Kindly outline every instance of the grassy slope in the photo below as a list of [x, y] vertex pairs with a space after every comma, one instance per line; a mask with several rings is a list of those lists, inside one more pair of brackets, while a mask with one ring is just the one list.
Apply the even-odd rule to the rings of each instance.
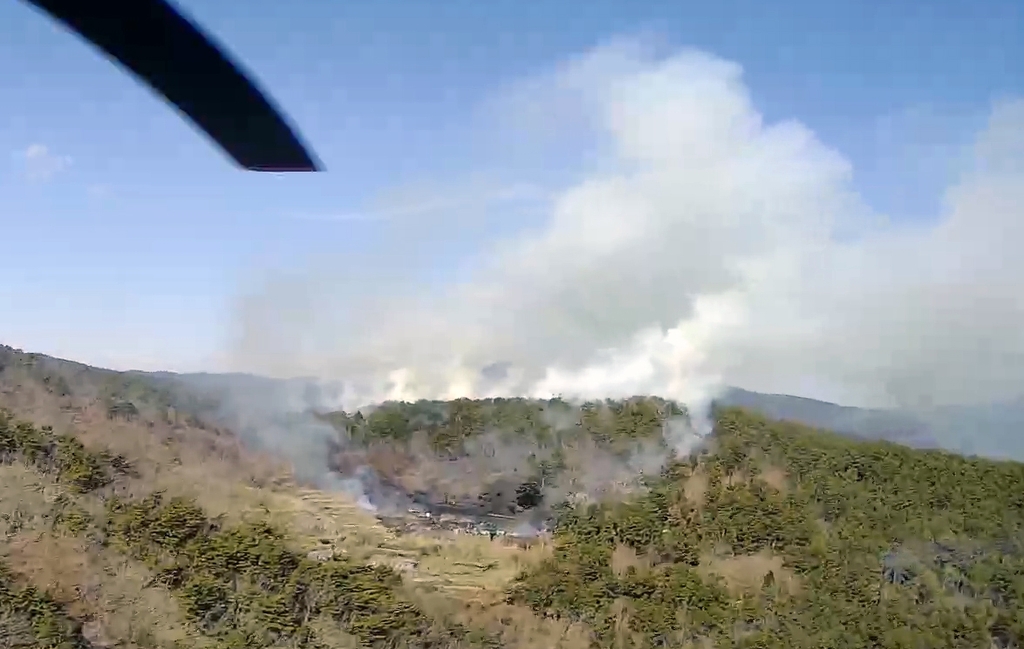
[[[298, 488], [269, 460], [247, 454], [230, 435], [167, 412], [166, 398], [148, 389], [143, 379], [39, 363], [26, 356], [7, 354], [0, 377], [0, 406], [53, 429], [43, 457], [25, 453], [26, 428], [10, 439], [0, 474], [0, 558], [11, 570], [0, 584], [0, 632], [51, 633], [66, 646], [271, 646], [358, 646], [391, 629], [411, 646], [606, 647], [701, 646], [798, 647], [1019, 647], [1024, 633], [1024, 558], [1019, 543], [1024, 519], [1024, 466], [842, 438], [732, 410], [721, 411], [712, 452], [676, 467], [649, 495], [628, 504], [573, 512], [563, 517], [552, 548], [518, 549], [478, 538], [396, 537], [340, 496]], [[106, 418], [112, 390], [130, 394], [142, 412], [130, 421]], [[325, 564], [307, 560], [307, 550], [331, 548], [342, 558]], [[57, 437], [63, 432], [84, 443], [85, 455]], [[236, 605], [228, 612], [217, 607], [226, 591]], [[280, 538], [260, 524], [267, 519], [285, 534]], [[133, 471], [119, 470], [118, 453], [131, 463]], [[167, 494], [162, 502], [145, 499], [157, 489]], [[397, 572], [371, 570], [372, 565], [394, 566]]]
[[[310, 551], [337, 555], [357, 566], [391, 566], [402, 571], [403, 583], [388, 588], [440, 626], [464, 626], [462, 638], [430, 646], [480, 646], [483, 642], [513, 647], [586, 647], [585, 637], [575, 625], [539, 618], [526, 608], [504, 603], [503, 587], [519, 571], [543, 557], [544, 547], [526, 550], [474, 537], [398, 537], [343, 496], [303, 488], [291, 482], [281, 467], [268, 459], [247, 453], [231, 435], [190, 419], [183, 411], [168, 415], [167, 396], [152, 390], [143, 377], [117, 374], [8, 351], [0, 361], [0, 407], [13, 412], [15, 421], [31, 420], [40, 434], [69, 435], [102, 460], [121, 454], [133, 465], [131, 474], [117, 475], [112, 484], [80, 493], [52, 461], [35, 462], [19, 453], [7, 453], [0, 467], [0, 523], [0, 558], [13, 568], [19, 581], [50, 593], [85, 625], [86, 635], [98, 646], [178, 647], [215, 645], [224, 639], [203, 634], [184, 606], [179, 593], [160, 582], [145, 555], [110, 537], [106, 503], [114, 496], [136, 503], [156, 491], [195, 502], [207, 518], [225, 529], [266, 520], [285, 532], [284, 546], [300, 560]], [[108, 418], [107, 407], [112, 395], [120, 399], [127, 393], [141, 412], [130, 420]], [[327, 640], [325, 646], [358, 646], [358, 641], [321, 620], [309, 620]], [[68, 506], [87, 513], [88, 526], [74, 533], [58, 523], [61, 510]], [[39, 431], [40, 426], [53, 426], [53, 432]]]

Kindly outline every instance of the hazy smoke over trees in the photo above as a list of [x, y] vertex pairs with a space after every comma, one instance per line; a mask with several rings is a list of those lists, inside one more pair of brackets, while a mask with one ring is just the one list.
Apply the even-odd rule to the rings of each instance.
[[485, 106], [492, 123], [544, 148], [546, 135], [572, 130], [592, 153], [564, 182], [520, 214], [515, 205], [494, 209], [520, 225], [488, 230], [454, 272], [421, 280], [400, 261], [415, 250], [430, 260], [429, 247], [488, 217], [486, 205], [472, 214], [450, 213], [454, 225], [430, 216], [400, 218], [386, 227], [388, 246], [354, 260], [310, 266], [308, 272], [263, 283], [240, 301], [231, 358], [236, 367], [281, 375], [312, 375], [349, 381], [348, 405], [394, 398], [512, 395], [599, 397], [657, 394], [691, 404], [704, 403], [722, 385], [830, 397], [853, 404], [904, 405], [995, 399], [1016, 395], [1024, 380], [1024, 312], [1020, 295], [1024, 266], [1017, 251], [1024, 221], [1024, 102], [997, 104], [960, 178], [947, 190], [941, 214], [915, 223], [872, 213], [852, 189], [850, 162], [798, 121], [766, 122], [745, 87], [739, 65], [689, 49], [660, 56], [629, 40], [597, 49], [499, 93]]

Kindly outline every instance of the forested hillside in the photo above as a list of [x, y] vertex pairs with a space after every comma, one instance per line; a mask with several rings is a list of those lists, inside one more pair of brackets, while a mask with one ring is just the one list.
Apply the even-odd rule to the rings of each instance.
[[[1019, 648], [1024, 629], [1024, 465], [860, 440], [780, 422], [737, 407], [714, 412], [714, 432], [685, 457], [673, 456], [686, 413], [670, 402], [649, 398], [578, 405], [558, 401], [502, 400], [392, 404], [363, 413], [317, 413], [335, 426], [334, 451], [353, 461], [373, 452], [397, 457], [420, 448], [449, 473], [468, 466], [523, 471], [522, 481], [539, 481], [546, 499], [594, 486], [586, 468], [645, 469], [642, 480], [590, 500], [550, 502], [551, 535], [539, 531], [529, 541], [429, 528], [398, 532], [380, 515], [357, 505], [350, 494], [301, 486], [275, 458], [253, 452], [233, 431], [204, 416], [216, 412], [216, 394], [179, 393], [163, 378], [109, 372], [8, 351], [0, 371], [0, 634], [9, 647], [232, 647], [614, 648], [695, 647], [772, 647]], [[493, 458], [488, 450], [526, 452], [515, 457]], [[397, 480], [386, 488], [413, 492], [412, 484]]]
[[771, 421], [736, 408], [718, 413], [715, 436], [716, 451], [674, 466], [652, 493], [633, 502], [568, 512], [558, 524], [553, 557], [521, 576], [511, 588], [511, 598], [545, 614], [586, 621], [602, 646], [668, 646], [709, 641], [715, 646], [782, 647], [1019, 647], [1024, 621], [1024, 465], [971, 459], [940, 452], [914, 450], [888, 443], [869, 443]]

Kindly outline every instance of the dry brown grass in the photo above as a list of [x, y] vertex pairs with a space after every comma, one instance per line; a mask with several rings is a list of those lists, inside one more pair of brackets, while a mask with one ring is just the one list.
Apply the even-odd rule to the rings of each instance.
[[507, 604], [494, 593], [487, 595], [478, 595], [472, 600], [443, 599], [435, 597], [421, 601], [425, 609], [448, 615], [467, 626], [491, 633], [499, 640], [501, 647], [508, 649], [587, 649], [591, 647], [592, 634], [586, 626], [566, 621], [540, 617], [526, 607]]
[[38, 529], [45, 524], [45, 516], [54, 500], [61, 491], [55, 482], [22, 465], [0, 465], [0, 542], [17, 534], [23, 529]]
[[105, 448], [130, 458], [140, 476], [125, 483], [124, 491], [141, 494], [162, 490], [170, 494], [194, 498], [211, 514], [232, 517], [237, 513], [258, 506], [260, 487], [273, 488], [284, 483], [288, 471], [284, 465], [245, 450], [240, 441], [232, 435], [185, 426], [176, 426], [163, 422], [109, 420], [100, 404], [92, 404], [82, 409], [64, 430], [74, 433], [90, 448]]
[[[528, 609], [504, 603], [503, 590], [518, 573], [549, 555], [552, 549], [542, 542], [526, 548], [504, 540], [454, 533], [398, 535], [345, 495], [296, 487], [281, 464], [247, 451], [230, 435], [159, 420], [109, 420], [101, 402], [60, 398], [30, 382], [0, 381], [0, 406], [33, 423], [76, 435], [87, 447], [122, 454], [132, 462], [139, 475], [118, 480], [118, 494], [139, 497], [160, 489], [170, 495], [193, 498], [212, 516], [223, 516], [230, 522], [254, 517], [267, 518], [288, 530], [297, 548], [332, 552], [365, 561], [386, 564], [401, 570], [409, 591], [423, 606], [500, 636], [504, 646], [516, 649], [582, 649], [589, 646], [590, 636], [585, 627], [542, 618]], [[203, 646], [205, 641], [189, 632], [174, 600], [164, 588], [150, 586], [146, 567], [85, 539], [67, 537], [50, 529], [47, 514], [62, 489], [53, 481], [19, 465], [0, 467], [0, 511], [12, 513], [0, 523], [0, 550], [29, 581], [52, 592], [76, 614], [93, 620], [87, 628], [100, 645], [113, 637], [126, 642], [123, 646]], [[79, 506], [99, 516], [103, 505], [95, 495], [75, 499]], [[343, 634], [333, 634], [329, 644], [342, 649], [359, 645]]]
[[[615, 620], [615, 635], [611, 642], [614, 649], [639, 649], [650, 645], [645, 642], [643, 634], [632, 630], [631, 625], [634, 609], [630, 602], [624, 599], [619, 599], [611, 606], [611, 612]], [[680, 609], [675, 612], [680, 630], [674, 637], [669, 639], [669, 646], [681, 649], [714, 649], [715, 645], [711, 639], [703, 637], [695, 640], [689, 638], [686, 629], [690, 626], [689, 617], [685, 609]]]
[[727, 487], [736, 486], [741, 486], [749, 482], [750, 478], [744, 471], [733, 471], [726, 475], [723, 481], [723, 485]]
[[94, 588], [90, 582], [93, 578], [88, 572], [89, 562], [89, 549], [85, 541], [69, 537], [52, 535], [43, 530], [30, 529], [22, 531], [8, 539], [4, 546], [5, 559], [11, 565], [17, 566], [18, 573], [34, 584], [45, 589], [58, 601], [66, 605], [71, 614], [80, 617], [86, 612], [85, 599]]
[[631, 630], [631, 618], [633, 614], [633, 608], [628, 600], [620, 598], [613, 603], [610, 611], [615, 620], [614, 625], [615, 632], [614, 645], [615, 649], [640, 649], [642, 646], [642, 635], [638, 634]]
[[[67, 536], [52, 528], [49, 514], [58, 495], [71, 496], [50, 479], [20, 465], [0, 465], [0, 511], [18, 514], [5, 521], [0, 540], [0, 557], [22, 578], [36, 587], [47, 591], [74, 616], [90, 622], [86, 625], [87, 633], [97, 646], [106, 646], [118, 638], [127, 647], [201, 647], [207, 644], [190, 634], [176, 603], [164, 588], [149, 585], [151, 575], [143, 565], [86, 539]], [[79, 498], [78, 504], [85, 509], [95, 509], [98, 503]]]
[[307, 550], [328, 548], [360, 560], [389, 565], [402, 572], [410, 593], [424, 609], [440, 616], [453, 618], [468, 626], [499, 635], [503, 646], [512, 649], [583, 649], [590, 646], [589, 633], [584, 626], [539, 617], [527, 608], [505, 604], [503, 594], [505, 587], [520, 572], [550, 555], [551, 547], [543, 542], [524, 548], [506, 540], [445, 532], [399, 536], [343, 495], [307, 489], [272, 495], [273, 514], [287, 521], [298, 542]]
[[720, 577], [728, 589], [735, 594], [754, 593], [761, 591], [766, 575], [771, 572], [780, 591], [785, 594], [794, 595], [800, 591], [800, 585], [798, 577], [784, 566], [782, 558], [765, 551], [755, 554], [723, 557], [715, 556], [705, 557], [701, 563], [701, 569], [707, 575]]
[[501, 539], [491, 540], [487, 538], [464, 535], [445, 535], [426, 539], [413, 537], [409, 540], [419, 545], [422, 556], [415, 578], [422, 581], [431, 580], [436, 582], [443, 580], [462, 589], [473, 589], [483, 591], [501, 591], [517, 575], [524, 570], [537, 564], [551, 553], [551, 548], [546, 544], [538, 544], [525, 548]]
[[709, 479], [703, 468], [698, 468], [686, 479], [683, 490], [686, 498], [690, 503], [696, 507], [702, 507], [705, 501], [705, 496], [709, 486]]
[[780, 492], [785, 493], [789, 487], [789, 477], [787, 472], [783, 468], [773, 465], [767, 465], [760, 470], [759, 477], [765, 484]]
[[590, 646], [590, 634], [584, 626], [540, 617], [527, 608], [505, 604], [503, 594], [505, 587], [520, 572], [550, 555], [552, 549], [546, 542], [523, 547], [506, 540], [446, 532], [398, 536], [344, 495], [306, 489], [275, 493], [268, 500], [273, 514], [288, 525], [298, 543], [307, 551], [328, 548], [360, 560], [389, 565], [401, 571], [410, 593], [424, 609], [440, 616], [453, 618], [468, 626], [499, 635], [503, 646], [512, 649], [584, 649]]
[[640, 555], [632, 548], [626, 545], [618, 544], [612, 553], [611, 562], [611, 568], [616, 575], [620, 577], [624, 575], [632, 568], [641, 574], [650, 569], [652, 565], [650, 559], [646, 556]]
[[291, 530], [296, 539], [305, 550], [333, 548], [338, 552], [357, 559], [390, 565], [402, 569], [411, 584], [444, 591], [464, 597], [473, 597], [480, 591], [500, 591], [517, 574], [550, 554], [551, 548], [543, 543], [522, 547], [500, 538], [492, 540], [486, 537], [446, 532], [400, 535], [382, 525], [374, 516], [358, 507], [352, 500], [344, 495], [305, 489], [267, 495], [268, 510]]
[[70, 614], [80, 619], [91, 621], [90, 631], [96, 644], [112, 643], [115, 639], [142, 646], [175, 647], [179, 646], [200, 647], [207, 646], [208, 642], [190, 631], [176, 602], [164, 588], [149, 585], [151, 575], [145, 567], [112, 551], [78, 539], [45, 533], [20, 534], [12, 540], [7, 549], [7, 561], [34, 585], [47, 591], [67, 607]]
[[108, 419], [103, 402], [93, 399], [60, 397], [49, 392], [38, 383], [8, 369], [0, 375], [0, 408], [10, 409], [17, 417], [33, 422], [37, 426], [50, 425], [56, 432], [75, 434], [88, 448], [109, 450], [127, 457], [139, 472], [139, 477], [124, 481], [120, 489], [127, 495], [139, 495], [162, 489], [169, 494], [195, 498], [211, 514], [229, 516], [259, 506], [253, 487], [273, 488], [286, 481], [287, 467], [280, 462], [246, 450], [234, 435], [164, 421], [159, 417], [152, 421], [138, 418], [132, 421]]
[[168, 437], [160, 425], [152, 426], [150, 435], [140, 434], [138, 423], [96, 421], [97, 413], [91, 412], [91, 417], [82, 417], [75, 429], [89, 446], [106, 446], [137, 461], [141, 476], [128, 482], [123, 489], [140, 495], [160, 488], [170, 494], [193, 497], [208, 513], [236, 520], [251, 517], [267, 517], [289, 531], [304, 551], [331, 549], [356, 559], [402, 568], [415, 567], [406, 575], [411, 582], [453, 591], [500, 590], [517, 573], [549, 552], [544, 546], [525, 549], [501, 541], [463, 534], [397, 535], [345, 494], [298, 488], [281, 480], [271, 481], [275, 467], [249, 458], [241, 447], [227, 452], [212, 443], [201, 445], [195, 441], [208, 431], [180, 430]]

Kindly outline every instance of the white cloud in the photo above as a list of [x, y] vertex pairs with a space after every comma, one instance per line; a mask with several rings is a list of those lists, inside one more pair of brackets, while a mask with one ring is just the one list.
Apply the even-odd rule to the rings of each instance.
[[[851, 188], [851, 163], [797, 121], [766, 123], [753, 104], [738, 65], [694, 50], [659, 58], [627, 41], [596, 50], [503, 95], [515, 110], [530, 106], [531, 128], [542, 115], [586, 129], [602, 156], [583, 179], [558, 191], [542, 227], [521, 230], [482, 247], [470, 270], [440, 286], [421, 282], [363, 281], [319, 267], [302, 276], [271, 282], [242, 300], [231, 357], [236, 367], [257, 371], [379, 381], [360, 398], [380, 397], [380, 386], [399, 377], [405, 395], [447, 396], [492, 391], [599, 396], [651, 392], [690, 401], [703, 399], [724, 383], [768, 391], [826, 395], [853, 403], [888, 405], [978, 401], [1024, 393], [1024, 202], [1024, 102], [999, 104], [976, 142], [973, 168], [948, 188], [942, 213], [929, 222], [902, 226], [871, 213]], [[480, 379], [479, 369], [498, 361], [514, 364], [502, 387]]]
[[19, 156], [24, 166], [25, 173], [30, 180], [39, 181], [46, 181], [69, 167], [72, 163], [72, 158], [67, 155], [54, 153], [46, 145], [35, 143], [28, 146]]

